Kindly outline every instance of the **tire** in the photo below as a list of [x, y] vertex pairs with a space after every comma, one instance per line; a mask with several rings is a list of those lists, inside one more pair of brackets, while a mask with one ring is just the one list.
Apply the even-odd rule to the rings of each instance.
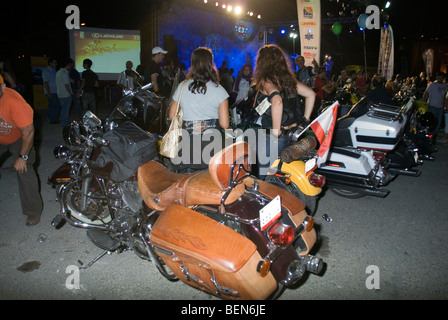
[[[81, 221], [81, 222], [96, 225], [101, 225], [110, 222], [111, 218], [107, 205], [103, 199], [97, 199], [105, 196], [101, 194], [101, 191], [97, 191], [93, 194], [91, 194], [92, 198], [88, 198], [87, 210], [83, 212], [80, 208], [81, 195], [81, 191], [80, 187], [81, 181], [76, 184], [74, 183], [70, 183], [66, 192], [66, 197], [65, 201], [67, 208], [70, 212], [73, 219]], [[95, 216], [98, 216], [102, 219], [95, 219]]]
[[345, 198], [354, 199], [361, 198], [365, 196], [365, 194], [354, 191], [349, 190], [340, 188], [330, 187], [329, 188], [330, 190], [337, 195]]
[[305, 205], [306, 209], [308, 215], [312, 216], [315, 214], [317, 205], [317, 196], [307, 196], [292, 182], [288, 185], [283, 182], [281, 178], [271, 175], [265, 177], [265, 181], [273, 184], [282, 188], [286, 190], [295, 196]]

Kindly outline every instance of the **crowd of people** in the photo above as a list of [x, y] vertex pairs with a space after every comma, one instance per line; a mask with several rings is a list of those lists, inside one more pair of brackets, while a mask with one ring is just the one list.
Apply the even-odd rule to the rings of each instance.
[[[190, 71], [186, 71], [185, 64], [176, 65], [173, 60], [163, 64], [167, 51], [159, 47], [153, 48], [151, 61], [146, 67], [140, 66], [134, 71], [132, 61], [125, 62], [125, 69], [117, 80], [117, 87], [126, 90], [133, 89], [137, 86], [152, 82], [154, 92], [166, 98], [172, 94], [168, 117], [172, 118], [179, 105], [183, 112], [183, 128], [191, 135], [206, 135], [209, 130], [228, 129], [231, 125], [230, 110], [247, 98], [251, 91], [255, 94], [251, 108], [258, 111], [255, 117], [246, 119], [248, 127], [265, 128], [263, 139], [257, 139], [257, 156], [261, 154], [269, 159], [268, 163], [260, 163], [259, 168], [268, 168], [276, 158], [270, 158], [271, 153], [276, 157], [288, 144], [287, 132], [295, 128], [303, 128], [310, 123], [313, 112], [326, 100], [332, 100], [340, 89], [349, 90], [358, 96], [366, 96], [374, 102], [392, 103], [392, 97], [398, 94], [411, 93], [419, 100], [428, 101], [429, 109], [437, 118], [436, 135], [443, 122], [445, 109], [445, 136], [438, 141], [448, 142], [447, 80], [445, 73], [437, 73], [434, 79], [427, 76], [422, 72], [420, 76], [403, 78], [398, 74], [387, 80], [378, 75], [369, 76], [363, 69], [355, 71], [342, 70], [337, 77], [331, 74], [333, 65], [328, 63], [320, 66], [314, 59], [311, 66], [305, 66], [305, 60], [301, 55], [295, 58], [296, 69], [294, 73], [285, 52], [276, 44], [268, 44], [258, 50], [255, 66], [246, 63], [238, 72], [237, 77], [233, 77], [233, 70], [224, 63], [220, 68], [216, 68], [212, 50], [206, 47], [199, 47], [192, 53]], [[42, 212], [42, 201], [39, 193], [36, 175], [33, 165], [35, 157], [33, 145], [34, 134], [33, 109], [20, 94], [20, 88], [8, 63], [2, 57], [0, 64], [0, 155], [9, 150], [15, 158], [14, 167], [18, 173], [19, 187], [23, 213], [28, 217], [27, 225], [38, 224]], [[69, 123], [70, 107], [74, 106], [77, 116], [81, 118], [87, 109], [96, 112], [95, 90], [99, 85], [98, 75], [92, 70], [92, 62], [89, 58], [83, 61], [84, 71], [80, 74], [76, 71], [72, 58], [61, 61], [61, 68], [56, 72], [57, 60], [49, 57], [48, 66], [42, 73], [44, 92], [48, 99], [48, 118], [50, 123], [60, 123], [64, 126]], [[302, 97], [304, 109], [299, 114], [294, 110], [297, 97]], [[207, 168], [207, 163], [201, 162], [193, 170]], [[176, 80], [180, 83], [173, 95], [171, 91]], [[273, 151], [270, 140], [275, 141]]]

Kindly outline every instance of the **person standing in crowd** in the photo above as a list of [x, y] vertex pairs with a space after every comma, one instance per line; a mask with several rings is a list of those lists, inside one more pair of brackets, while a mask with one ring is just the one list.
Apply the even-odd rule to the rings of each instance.
[[443, 113], [443, 109], [446, 103], [445, 99], [447, 92], [447, 85], [444, 81], [445, 79], [445, 75], [442, 71], [436, 74], [436, 81], [432, 82], [427, 88], [423, 96], [423, 100], [428, 102], [430, 107], [429, 111], [434, 114], [437, 120], [437, 124], [435, 130], [435, 137], [438, 133], [441, 125]]
[[70, 118], [70, 109], [72, 101], [72, 96], [73, 94], [70, 81], [69, 72], [72, 68], [74, 63], [70, 58], [63, 62], [63, 67], [57, 72], [56, 77], [57, 93], [60, 103], [61, 108], [61, 112], [60, 117], [61, 125], [64, 126], [68, 125], [70, 121], [69, 116]]
[[416, 98], [418, 99], [422, 99], [428, 85], [428, 81], [426, 77], [426, 73], [422, 71], [416, 81]]
[[445, 101], [444, 110], [445, 114], [444, 115], [445, 125], [444, 132], [445, 134], [443, 138], [439, 140], [440, 142], [444, 143], [448, 143], [448, 91], [447, 94], [445, 96]]
[[15, 77], [15, 73], [13, 71], [9, 62], [6, 58], [2, 57], [0, 57], [0, 74], [3, 78], [5, 83], [8, 87], [12, 89], [17, 90], [17, 86]]
[[57, 95], [56, 78], [56, 73], [57, 59], [49, 57], [48, 60], [48, 67], [42, 71], [42, 75], [45, 95], [48, 97], [48, 115], [49, 123], [53, 124], [58, 123], [60, 108], [59, 100]]
[[393, 105], [392, 97], [388, 91], [384, 88], [385, 82], [386, 82], [384, 78], [378, 75], [376, 75], [372, 78], [371, 85], [371, 90], [367, 93], [366, 98], [373, 103], [376, 104], [383, 103], [381, 104]]
[[73, 62], [72, 67], [69, 72], [71, 87], [73, 95], [72, 94], [73, 105], [75, 112], [75, 113], [79, 120], [81, 120], [83, 116], [83, 110], [81, 104], [80, 98], [78, 96], [78, 90], [80, 86], [81, 81], [81, 77], [78, 71], [76, 70], [74, 61], [72, 60]]
[[347, 83], [347, 81], [349, 78], [348, 74], [346, 70], [342, 70], [336, 82], [338, 88], [343, 88]]
[[157, 94], [161, 95], [165, 94], [163, 87], [163, 78], [162, 74], [161, 65], [165, 57], [168, 52], [159, 47], [154, 47], [152, 50], [152, 58], [148, 66], [146, 66], [144, 73], [145, 83], [153, 83], [153, 91]]
[[91, 69], [93, 62], [89, 59], [85, 59], [83, 62], [83, 68], [86, 70], [82, 72], [81, 80], [81, 84], [78, 90], [78, 95], [82, 98], [83, 111], [83, 115], [88, 109], [95, 114], [96, 112], [96, 105], [95, 88], [99, 87], [99, 80], [97, 74], [93, 71]]
[[357, 74], [357, 77], [354, 84], [354, 87], [357, 92], [362, 95], [365, 95], [366, 90], [367, 86], [367, 82], [365, 73], [363, 70], [359, 70]]
[[234, 84], [234, 80], [232, 75], [231, 75], [229, 70], [226, 66], [222, 71], [222, 75], [221, 73], [220, 78], [221, 85], [225, 88], [229, 95], [232, 93], [233, 88]]
[[322, 66], [323, 67], [318, 67], [317, 75], [313, 78], [315, 79], [314, 84], [314, 88], [316, 92], [316, 107], [320, 107], [322, 102], [326, 97], [326, 96], [331, 94], [335, 92], [336, 88], [336, 84], [332, 81], [328, 81], [328, 80], [326, 76], [326, 68]]
[[295, 73], [295, 75], [298, 81], [306, 85], [311, 88], [315, 87], [314, 86], [314, 80], [315, 72], [318, 68], [318, 64], [316, 60], [314, 58], [313, 61], [314, 68], [310, 66], [305, 66], [305, 59], [304, 57], [299, 55], [295, 58], [295, 62], [298, 68], [298, 69]]
[[334, 65], [334, 61], [333, 61], [331, 56], [327, 55], [325, 57], [325, 61], [323, 66], [326, 68], [326, 76], [329, 81], [332, 77], [332, 70]]
[[18, 183], [19, 187], [19, 195], [21, 203], [22, 213], [27, 216], [26, 225], [30, 226], [38, 224], [41, 218], [43, 208], [43, 204], [39, 189], [39, 184], [37, 175], [33, 165], [36, 157], [34, 147], [34, 137], [33, 110], [29, 104], [25, 101], [21, 95], [12, 89], [6, 87], [2, 76], [0, 74], [0, 156], [9, 150], [14, 160], [14, 168], [17, 172]]
[[[191, 59], [191, 67], [186, 79], [184, 82], [179, 84], [173, 95], [173, 99], [169, 111], [169, 118], [173, 119], [179, 103], [183, 113], [183, 128], [189, 133], [190, 137], [189, 142], [193, 142], [193, 135], [202, 135], [201, 142], [201, 152], [210, 141], [207, 137], [208, 134], [212, 134], [213, 130], [228, 129], [230, 124], [228, 98], [229, 96], [225, 89], [219, 84], [219, 76], [214, 63], [212, 49], [205, 47], [199, 47], [192, 52]], [[193, 160], [193, 153], [197, 153], [196, 146], [192, 143], [184, 146], [181, 141], [181, 149], [185, 150], [190, 148], [190, 163], [184, 165], [191, 170], [207, 168], [210, 159], [202, 158], [200, 164]], [[182, 96], [179, 95], [182, 89]]]
[[[314, 91], [306, 85], [298, 81], [291, 70], [284, 52], [280, 47], [274, 44], [268, 44], [258, 50], [255, 69], [254, 82], [258, 93], [266, 96], [271, 106], [263, 112], [257, 120], [265, 130], [258, 130], [257, 144], [257, 148], [256, 152], [259, 172], [258, 177], [263, 179], [274, 160], [275, 161], [283, 149], [288, 146], [289, 141], [288, 137], [285, 133], [289, 130], [298, 126], [303, 129], [309, 124], [312, 111], [314, 107], [315, 97]], [[295, 96], [299, 95], [305, 97], [305, 107], [303, 119], [299, 119], [299, 124], [295, 116], [294, 107], [286, 107], [285, 101], [292, 95]], [[271, 139], [276, 150], [271, 150]], [[263, 157], [269, 161], [263, 163]]]
[[117, 81], [117, 86], [124, 90], [132, 90], [137, 86], [139, 85], [140, 76], [136, 71], [132, 70], [133, 66], [133, 65], [132, 61], [127, 61], [126, 64], [126, 70], [120, 73], [119, 77]]
[[240, 70], [235, 81], [235, 82], [232, 95], [233, 97], [234, 102], [238, 103], [239, 102], [243, 99], [244, 99], [250, 87], [253, 75], [253, 69], [251, 64], [245, 64]]

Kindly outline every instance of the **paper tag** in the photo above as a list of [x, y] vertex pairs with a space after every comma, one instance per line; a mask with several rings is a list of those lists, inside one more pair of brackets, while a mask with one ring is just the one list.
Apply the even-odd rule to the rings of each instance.
[[313, 170], [313, 169], [316, 165], [317, 161], [316, 158], [313, 158], [305, 162], [305, 173], [307, 173], [312, 170]]
[[281, 203], [280, 196], [276, 196], [271, 202], [266, 205], [259, 211], [260, 217], [260, 226], [263, 231], [273, 222], [278, 219], [281, 215]]
[[261, 116], [262, 115], [266, 112], [266, 111], [271, 105], [271, 104], [268, 100], [268, 98], [265, 98], [256, 108], [257, 113]]

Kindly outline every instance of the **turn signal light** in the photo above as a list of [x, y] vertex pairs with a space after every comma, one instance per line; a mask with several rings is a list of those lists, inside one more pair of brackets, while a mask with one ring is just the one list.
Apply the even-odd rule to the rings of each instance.
[[311, 185], [315, 186], [316, 187], [321, 188], [325, 185], [326, 181], [326, 180], [325, 176], [318, 174], [313, 172], [313, 173], [310, 174], [308, 178]]
[[265, 277], [267, 276], [270, 270], [271, 262], [267, 259], [260, 261], [257, 267], [257, 270], [260, 275], [260, 276]]
[[305, 225], [305, 229], [308, 233], [309, 232], [313, 229], [314, 223], [314, 218], [310, 216], [309, 215], [305, 221], [304, 220]]
[[289, 245], [292, 241], [294, 238], [294, 228], [290, 226], [284, 224], [279, 221], [278, 220], [275, 224], [270, 227], [268, 231], [268, 235], [271, 241], [276, 245], [281, 247], [285, 247]]

